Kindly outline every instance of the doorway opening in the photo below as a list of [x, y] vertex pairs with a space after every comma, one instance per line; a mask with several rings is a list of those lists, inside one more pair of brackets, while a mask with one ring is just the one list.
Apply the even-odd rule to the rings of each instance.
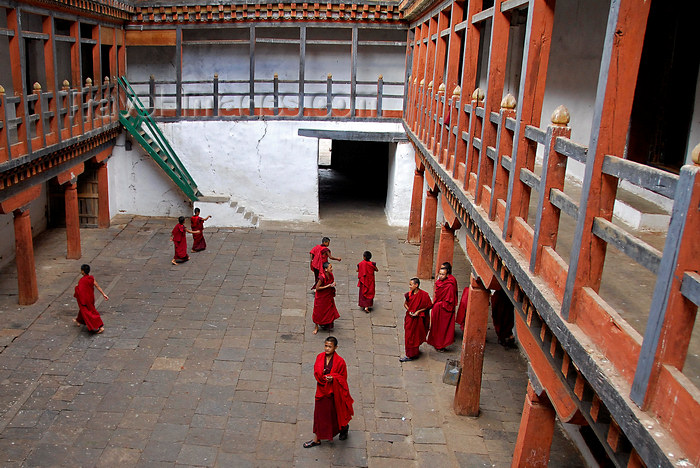
[[[97, 168], [93, 163], [85, 162], [85, 171], [77, 177], [77, 187], [79, 219], [80, 228], [94, 228], [98, 227], [98, 195]], [[63, 228], [66, 226], [65, 195], [65, 187], [59, 184], [56, 178], [51, 178], [47, 185], [48, 197], [48, 224], [50, 228]]]

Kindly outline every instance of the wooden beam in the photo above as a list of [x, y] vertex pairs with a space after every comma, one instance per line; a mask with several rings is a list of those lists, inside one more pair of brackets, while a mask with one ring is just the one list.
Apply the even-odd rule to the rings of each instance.
[[177, 34], [175, 29], [170, 29], [148, 30], [126, 30], [125, 37], [126, 46], [176, 46], [177, 38]]

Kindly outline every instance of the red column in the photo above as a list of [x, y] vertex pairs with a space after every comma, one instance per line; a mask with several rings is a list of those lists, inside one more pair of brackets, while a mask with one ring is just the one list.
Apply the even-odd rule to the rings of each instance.
[[548, 467], [549, 455], [553, 435], [556, 413], [544, 391], [539, 397], [533, 388], [532, 383], [528, 382], [527, 392], [511, 467]]
[[414, 174], [414, 178], [412, 196], [408, 229], [407, 242], [414, 243], [419, 243], [421, 239], [421, 227], [422, 193], [424, 182], [424, 175], [423, 171], [416, 170]]
[[434, 255], [434, 248], [437, 208], [437, 191], [428, 190], [425, 204], [423, 220], [422, 232], [418, 263], [417, 274], [418, 278], [431, 278]]
[[440, 267], [444, 262], [448, 262], [452, 263], [453, 259], [455, 230], [453, 229], [445, 221], [441, 227], [440, 237], [438, 247], [437, 260], [436, 265], [435, 276], [437, 278]]
[[98, 193], [98, 228], [107, 228], [110, 226], [110, 222], [108, 182], [107, 164], [103, 163], [98, 166], [97, 171]]
[[490, 291], [486, 289], [481, 280], [472, 276], [469, 288], [469, 300], [467, 308], [463, 338], [461, 358], [462, 371], [460, 380], [456, 389], [453, 407], [456, 414], [470, 416], [478, 416], [483, 366], [484, 351], [488, 318]]
[[81, 248], [79, 222], [79, 213], [77, 191], [77, 183], [73, 182], [66, 183], [64, 195], [65, 197], [66, 226], [67, 246], [67, 253], [66, 258], [71, 259], [79, 259], [81, 256]]
[[34, 260], [34, 256], [30, 214], [28, 209], [17, 209], [13, 211], [14, 219], [15, 242], [16, 254], [16, 263], [18, 278], [18, 292], [20, 305], [29, 305], [35, 303], [38, 299], [38, 290]]

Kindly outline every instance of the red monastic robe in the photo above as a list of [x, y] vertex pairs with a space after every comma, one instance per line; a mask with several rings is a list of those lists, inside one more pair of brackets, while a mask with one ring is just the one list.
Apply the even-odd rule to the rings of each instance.
[[456, 319], [456, 323], [458, 323], [463, 332], [465, 326], [466, 314], [469, 296], [469, 286], [466, 286], [463, 291], [462, 296], [457, 313]]
[[496, 290], [490, 299], [491, 305], [492, 317], [494, 328], [500, 344], [505, 344], [507, 339], [511, 337], [513, 333], [514, 321], [514, 307], [507, 295], [503, 290]]
[[204, 223], [204, 219], [199, 216], [191, 216], [191, 231], [200, 231], [200, 234], [193, 234], [193, 241], [192, 250], [196, 252], [197, 251], [201, 251], [206, 249], [206, 242], [203, 235]]
[[[317, 382], [317, 388], [315, 398], [314, 423], [313, 431], [319, 439], [330, 440], [339, 433], [341, 428], [348, 425], [354, 414], [353, 405], [354, 401], [350, 395], [347, 380], [347, 368], [345, 360], [335, 352], [327, 366], [325, 362], [325, 353], [321, 353], [317, 356], [314, 366], [314, 376]], [[332, 376], [333, 380], [329, 382], [325, 378], [326, 374]]]
[[442, 349], [454, 343], [455, 317], [455, 309], [457, 301], [457, 282], [453, 275], [449, 275], [443, 280], [439, 279], [435, 281], [435, 287], [433, 305], [431, 311], [431, 326], [427, 342], [437, 349]]
[[312, 248], [309, 253], [312, 255], [312, 259], [310, 261], [310, 268], [314, 273], [314, 286], [311, 288], [314, 289], [319, 277], [319, 273], [323, 270], [323, 263], [327, 262], [330, 251], [327, 246], [320, 244]]
[[[336, 291], [333, 286], [328, 288], [320, 289], [316, 288], [314, 306], [312, 316], [312, 320], [315, 324], [322, 325], [332, 325], [334, 321], [340, 317], [334, 301]], [[322, 286], [335, 282], [333, 274], [323, 271], [318, 275]]]
[[358, 279], [359, 295], [358, 304], [360, 308], [373, 307], [373, 299], [375, 295], [375, 271], [378, 271], [375, 262], [363, 260], [358, 265]]
[[[416, 357], [419, 353], [419, 346], [426, 341], [426, 335], [430, 324], [429, 313], [429, 309], [433, 305], [428, 293], [419, 289], [413, 293], [409, 292], [405, 293], [405, 299], [408, 306], [406, 313], [404, 322], [405, 334], [405, 343], [406, 355], [411, 358]], [[417, 316], [412, 316], [409, 314], [425, 308], [429, 308]]]
[[179, 223], [172, 229], [172, 234], [174, 245], [175, 251], [174, 256], [174, 260], [178, 260], [185, 261], [190, 260], [187, 251], [187, 246], [185, 226]]
[[94, 277], [91, 275], [83, 275], [75, 289], [74, 297], [76, 298], [79, 308], [78, 315], [76, 319], [78, 323], [85, 324], [89, 331], [96, 331], [104, 325], [102, 320], [94, 305], [95, 300], [94, 295]]

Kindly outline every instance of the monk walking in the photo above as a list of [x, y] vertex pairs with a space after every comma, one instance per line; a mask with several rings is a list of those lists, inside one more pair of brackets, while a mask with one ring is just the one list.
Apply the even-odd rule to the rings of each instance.
[[106, 301], [110, 299], [104, 292], [92, 275], [90, 275], [90, 266], [84, 263], [81, 267], [81, 272], [82, 276], [75, 288], [74, 296], [76, 299], [79, 307], [79, 311], [77, 317], [73, 319], [77, 326], [86, 325], [87, 330], [99, 334], [104, 331], [104, 325], [100, 316], [95, 307], [94, 288], [97, 288]]
[[188, 229], [184, 226], [185, 218], [181, 215], [178, 219], [178, 223], [172, 230], [170, 239], [174, 244], [174, 256], [171, 263], [174, 265], [188, 261], [189, 257], [187, 251], [187, 244], [185, 232], [188, 232], [192, 234], [201, 233], [201, 231], [195, 231]]
[[204, 222], [211, 218], [211, 214], [205, 218], [202, 218], [199, 216], [200, 212], [200, 208], [194, 208], [194, 216], [190, 217], [191, 224], [191, 228], [193, 232], [199, 231], [199, 233], [193, 233], [193, 239], [192, 252], [202, 251], [206, 249], [206, 242], [203, 235]]
[[323, 265], [323, 271], [320, 272], [318, 280], [315, 286], [315, 291], [314, 306], [312, 316], [312, 320], [315, 324], [313, 334], [317, 334], [320, 325], [325, 331], [327, 329], [332, 330], [334, 321], [339, 318], [339, 314], [335, 304], [334, 298], [336, 293], [335, 289], [336, 285], [332, 271], [332, 266], [327, 261]]
[[330, 242], [330, 238], [323, 236], [321, 244], [317, 245], [310, 250], [310, 268], [314, 274], [314, 283], [311, 289], [315, 289], [319, 276], [320, 272], [323, 268], [323, 264], [329, 261], [329, 259], [337, 261], [341, 261], [341, 258], [333, 257], [329, 248]]
[[357, 266], [359, 294], [358, 304], [366, 313], [370, 312], [375, 294], [375, 273], [378, 269], [375, 262], [371, 261], [372, 255], [370, 251], [365, 251], [363, 254], [363, 259]]
[[434, 347], [437, 351], [444, 352], [448, 346], [454, 343], [455, 319], [455, 310], [457, 299], [457, 281], [451, 273], [451, 263], [445, 262], [440, 269], [434, 287], [434, 294], [433, 305], [431, 311], [431, 325], [429, 335], [427, 342]]
[[315, 398], [314, 421], [313, 428], [314, 438], [303, 444], [303, 448], [310, 448], [321, 444], [321, 440], [332, 440], [338, 433], [340, 441], [348, 438], [349, 423], [354, 413], [353, 408], [353, 400], [349, 392], [347, 380], [347, 368], [345, 360], [335, 352], [339, 343], [335, 337], [329, 336], [324, 343], [324, 352], [317, 356], [314, 367], [314, 376], [317, 382], [317, 386]]
[[406, 355], [398, 360], [401, 362], [407, 362], [417, 358], [420, 353], [419, 348], [422, 343], [426, 341], [426, 335], [430, 324], [429, 311], [432, 305], [430, 297], [428, 293], [420, 289], [420, 280], [417, 278], [412, 278], [409, 283], [409, 292], [405, 293], [405, 301], [404, 306], [406, 310], [406, 314], [404, 322], [405, 336], [405, 349]]

